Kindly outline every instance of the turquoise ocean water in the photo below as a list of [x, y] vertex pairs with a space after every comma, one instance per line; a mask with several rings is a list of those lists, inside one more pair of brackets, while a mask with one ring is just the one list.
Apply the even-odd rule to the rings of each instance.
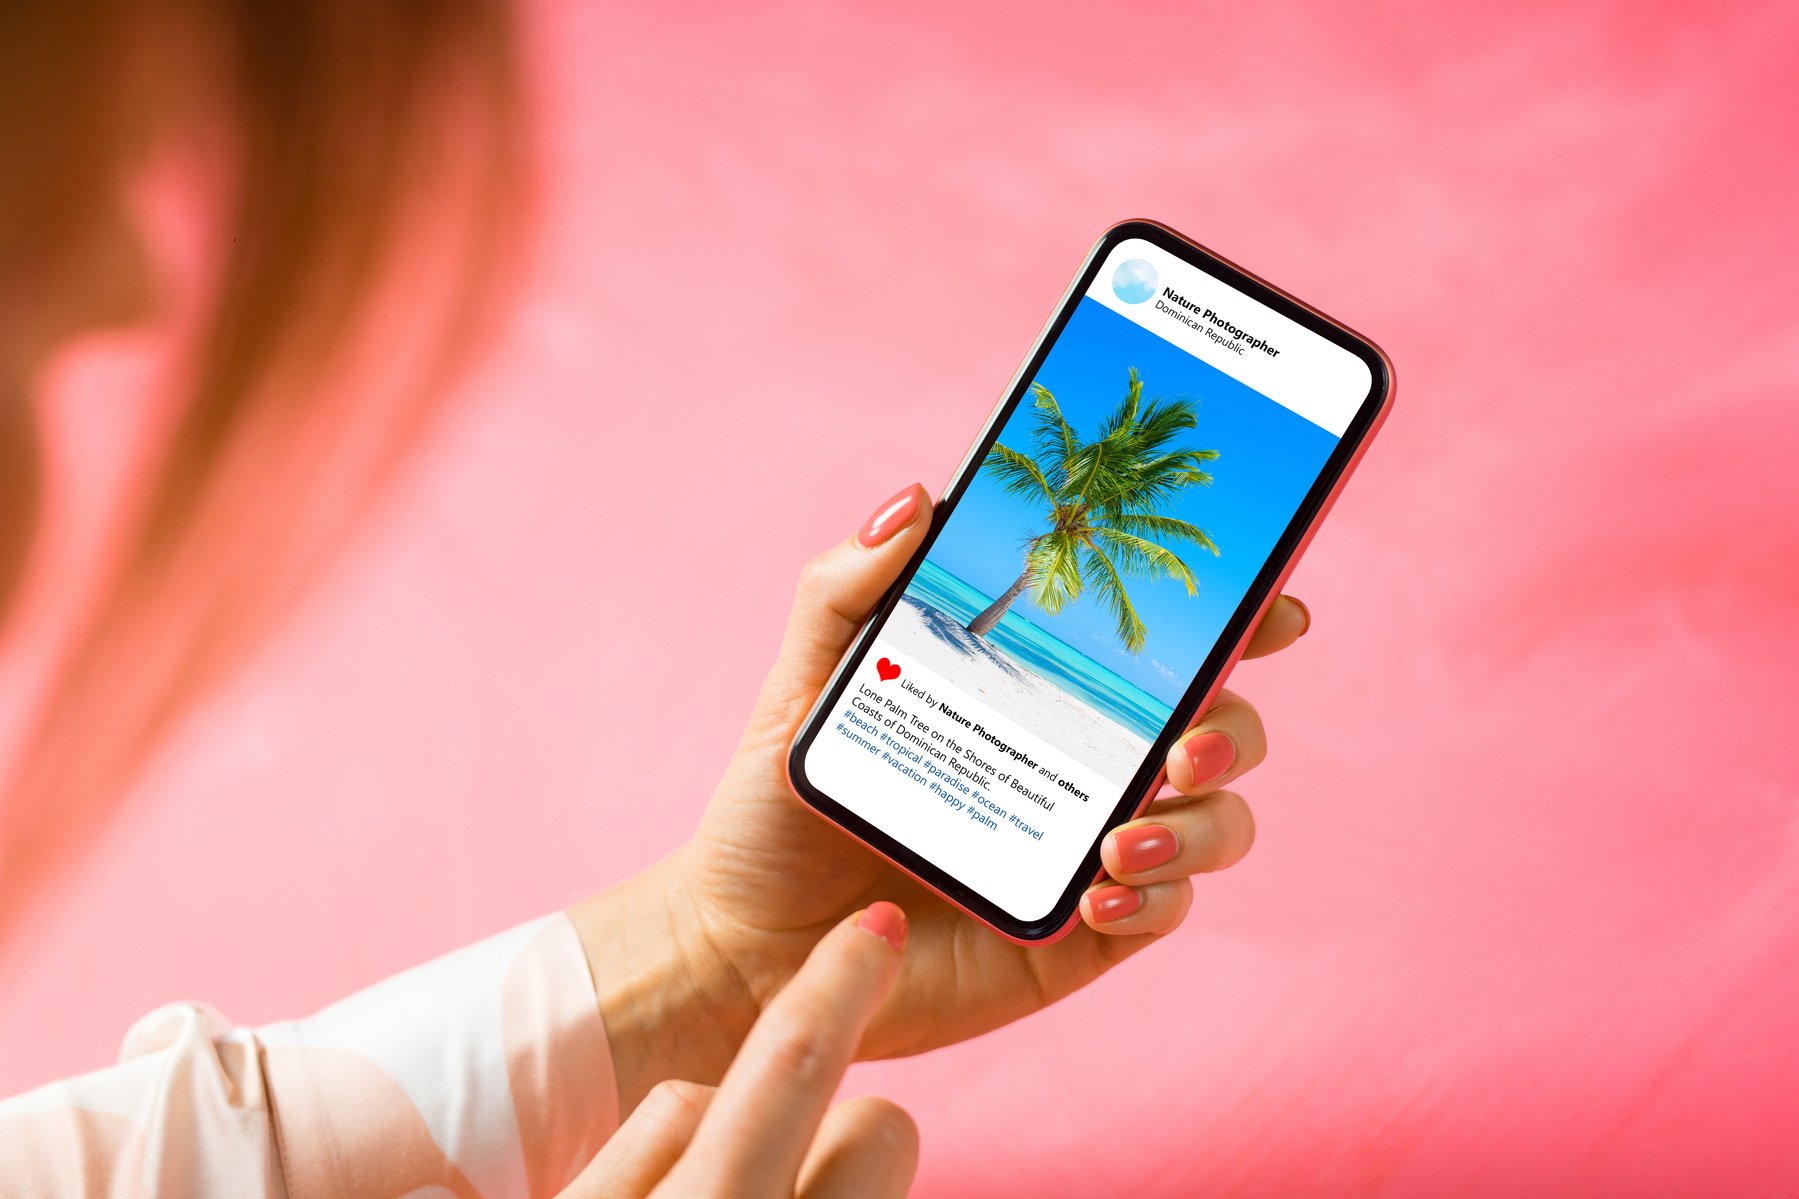
[[[1046, 681], [1100, 711], [1147, 740], [1154, 740], [1171, 717], [1172, 708], [1020, 616], [1015, 605], [988, 635], [988, 643]], [[964, 624], [993, 602], [991, 598], [928, 560], [922, 564], [905, 593]]]

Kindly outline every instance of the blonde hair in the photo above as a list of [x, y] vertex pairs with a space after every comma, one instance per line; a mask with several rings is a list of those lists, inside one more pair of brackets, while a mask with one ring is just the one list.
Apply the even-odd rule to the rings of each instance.
[[[514, 34], [502, 0], [190, 0], [182, 7], [145, 0], [9, 0], [0, 15], [0, 128], [0, 175], [37, 190], [19, 219], [40, 223], [50, 243], [63, 222], [80, 219], [84, 189], [107, 186], [132, 108], [124, 63], [142, 60], [146, 42], [180, 28], [223, 63], [232, 194], [213, 288], [169, 424], [134, 493], [97, 602], [83, 616], [22, 741], [0, 805], [0, 939], [43, 885], [98, 831], [162, 737], [196, 698], [220, 679], [313, 578], [439, 408], [445, 385], [507, 302], [528, 189]], [[28, 278], [31, 262], [0, 260], [0, 279]]]

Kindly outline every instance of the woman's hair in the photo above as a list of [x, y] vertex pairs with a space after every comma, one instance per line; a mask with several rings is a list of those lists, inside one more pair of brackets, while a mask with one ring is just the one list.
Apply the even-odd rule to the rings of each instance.
[[198, 115], [227, 168], [214, 265], [174, 399], [108, 548], [106, 572], [57, 661], [0, 792], [0, 942], [28, 900], [101, 826], [164, 732], [289, 606], [424, 429], [449, 380], [507, 300], [526, 193], [525, 125], [512, 29], [503, 0], [9, 0], [0, 7], [0, 169], [11, 219], [40, 227], [43, 237], [0, 237], [0, 283], [31, 280], [33, 244], [50, 248], [84, 217], [97, 189], [115, 187], [144, 102], [138, 83], [201, 61], [217, 66], [221, 90]]

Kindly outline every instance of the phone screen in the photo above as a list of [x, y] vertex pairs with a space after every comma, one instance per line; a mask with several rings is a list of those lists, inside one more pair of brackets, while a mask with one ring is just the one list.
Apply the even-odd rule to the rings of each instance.
[[1144, 226], [1145, 236], [1104, 240], [943, 500], [921, 559], [877, 615], [796, 745], [792, 773], [802, 794], [956, 898], [1004, 913], [1006, 926], [1030, 927], [1077, 897], [1097, 866], [1098, 839], [1130, 811], [1297, 543], [1347, 458], [1346, 436], [1386, 392], [1377, 352], [1353, 352], [1354, 337], [1173, 237]]

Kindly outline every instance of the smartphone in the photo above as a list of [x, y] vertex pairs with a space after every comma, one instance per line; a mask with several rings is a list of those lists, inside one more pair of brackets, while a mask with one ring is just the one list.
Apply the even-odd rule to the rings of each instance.
[[1082, 893], [1099, 877], [1102, 837], [1146, 808], [1162, 784], [1166, 751], [1207, 708], [1387, 413], [1394, 393], [1390, 361], [1374, 343], [1161, 224], [1129, 220], [1100, 237], [939, 500], [925, 541], [846, 655], [794, 739], [787, 762], [791, 789], [813, 810], [1006, 937], [1031, 944], [1052, 941], [1073, 926]]

